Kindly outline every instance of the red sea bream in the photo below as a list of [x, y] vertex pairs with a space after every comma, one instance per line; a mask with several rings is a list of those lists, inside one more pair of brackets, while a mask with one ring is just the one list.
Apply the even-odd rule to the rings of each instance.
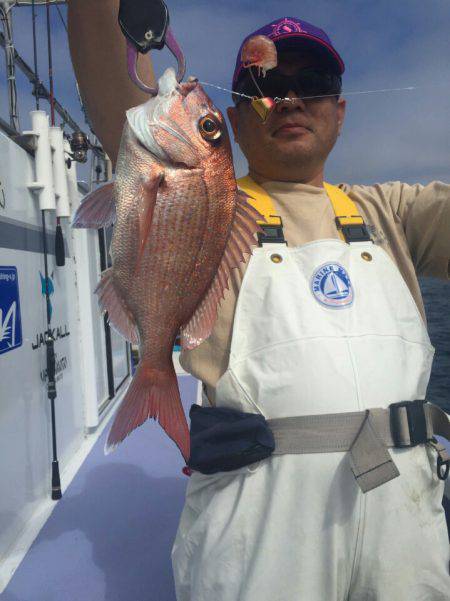
[[158, 94], [142, 105], [128, 110], [117, 165], [116, 180], [86, 197], [75, 216], [73, 227], [101, 227], [114, 223], [111, 253], [113, 264], [104, 274], [97, 290], [101, 307], [108, 312], [110, 322], [126, 339], [139, 344], [140, 363], [117, 413], [107, 441], [107, 450], [116, 446], [134, 429], [151, 417], [157, 420], [178, 446], [186, 461], [189, 457], [189, 432], [179, 393], [172, 357], [173, 344], [180, 330], [182, 347], [194, 348], [209, 336], [216, 318], [217, 306], [224, 294], [231, 269], [244, 260], [243, 253], [250, 253], [261, 217], [237, 188], [233, 166], [229, 139], [224, 119], [195, 79], [178, 84], [174, 72], [169, 68], [160, 79]]

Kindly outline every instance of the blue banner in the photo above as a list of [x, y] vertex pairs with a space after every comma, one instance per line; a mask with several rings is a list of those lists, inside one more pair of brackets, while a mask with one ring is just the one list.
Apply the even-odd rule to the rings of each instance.
[[22, 333], [19, 292], [17, 268], [13, 267], [4, 267], [0, 266], [0, 354], [8, 352], [22, 345]]

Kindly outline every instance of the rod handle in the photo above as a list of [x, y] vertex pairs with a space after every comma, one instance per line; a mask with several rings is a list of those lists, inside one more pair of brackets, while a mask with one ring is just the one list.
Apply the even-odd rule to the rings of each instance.
[[52, 463], [52, 500], [58, 500], [62, 498], [62, 495], [60, 479], [59, 464], [57, 460], [53, 460]]

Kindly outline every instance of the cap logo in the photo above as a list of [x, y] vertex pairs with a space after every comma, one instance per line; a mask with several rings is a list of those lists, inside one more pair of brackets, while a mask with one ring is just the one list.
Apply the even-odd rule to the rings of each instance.
[[274, 28], [269, 37], [274, 37], [290, 33], [302, 33], [303, 31], [300, 24], [297, 22], [287, 18], [285, 18], [280, 22], [271, 26]]

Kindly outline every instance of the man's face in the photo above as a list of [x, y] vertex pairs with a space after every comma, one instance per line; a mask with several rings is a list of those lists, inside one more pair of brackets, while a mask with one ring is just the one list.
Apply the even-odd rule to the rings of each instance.
[[[335, 143], [341, 129], [345, 112], [345, 100], [334, 97], [279, 102], [265, 125], [248, 101], [240, 102], [238, 106], [229, 108], [228, 113], [235, 137], [249, 163], [250, 171], [264, 179], [287, 181], [307, 181], [312, 179], [323, 170], [324, 163]], [[318, 59], [311, 55], [294, 52], [286, 52], [279, 55], [278, 70], [287, 75], [293, 75], [300, 69], [308, 67], [319, 67]], [[299, 95], [290, 90], [287, 97], [295, 98]]]

